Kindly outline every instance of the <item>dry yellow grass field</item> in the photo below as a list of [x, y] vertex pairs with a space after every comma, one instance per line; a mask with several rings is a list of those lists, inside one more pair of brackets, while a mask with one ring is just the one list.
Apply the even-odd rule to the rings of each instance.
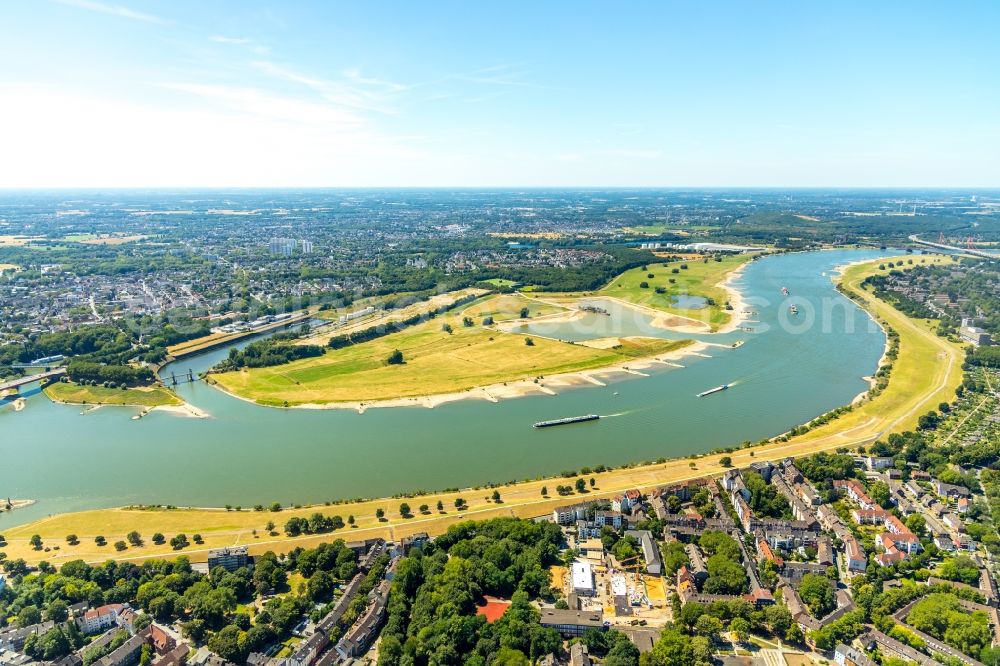
[[[495, 310], [501, 317], [512, 304], [520, 310], [522, 297], [497, 296], [466, 309], [439, 316], [390, 335], [279, 366], [248, 369], [212, 375], [212, 380], [230, 393], [267, 405], [278, 406], [379, 401], [449, 394], [497, 384], [598, 368], [671, 351], [681, 346], [676, 341], [648, 338], [622, 340], [621, 345], [607, 349], [600, 349], [553, 340], [503, 332], [480, 325], [477, 315]], [[387, 364], [387, 358], [398, 349], [406, 361], [402, 364]], [[465, 325], [466, 311], [477, 313], [470, 327]]]

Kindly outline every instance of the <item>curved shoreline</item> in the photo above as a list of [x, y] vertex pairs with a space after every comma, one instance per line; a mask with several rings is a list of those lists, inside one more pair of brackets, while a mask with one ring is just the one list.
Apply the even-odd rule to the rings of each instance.
[[[539, 488], [546, 483], [559, 482], [559, 476], [548, 476], [514, 484], [482, 485], [457, 491], [410, 492], [379, 499], [335, 502], [330, 506], [316, 503], [293, 509], [286, 508], [282, 515], [305, 515], [314, 510], [350, 513], [357, 516], [360, 529], [307, 538], [252, 541], [250, 531], [260, 519], [246, 509], [241, 513], [229, 514], [224, 526], [200, 522], [225, 511], [220, 508], [188, 513], [192, 523], [183, 525], [188, 533], [199, 528], [205, 533], [208, 543], [202, 551], [188, 550], [184, 553], [202, 552], [219, 543], [245, 543], [254, 548], [275, 544], [284, 550], [330, 538], [355, 538], [359, 534], [388, 534], [390, 538], [398, 538], [418, 529], [437, 533], [472, 514], [484, 516], [501, 513], [531, 517], [544, 514], [555, 504], [571, 502], [574, 498], [539, 498]], [[870, 406], [862, 413], [841, 417], [788, 442], [772, 441], [743, 450], [737, 446], [728, 453], [737, 466], [756, 461], [803, 455], [844, 446], [849, 447], [869, 442], [893, 428], [900, 427], [905, 419], [926, 404], [935, 403], [953, 384], [958, 365], [936, 356], [919, 361], [944, 372], [941, 381], [914, 396], [908, 394], [905, 405], [895, 406], [881, 416], [873, 415]], [[616, 491], [631, 488], [650, 488], [687, 479], [710, 477], [724, 472], [717, 461], [726, 451], [682, 456], [664, 462], [624, 464], [611, 471], [597, 475], [599, 482], [597, 492], [585, 494], [587, 498], [605, 497]], [[139, 523], [144, 532], [164, 525], [157, 522], [156, 515], [183, 514], [184, 510], [138, 510], [133, 506], [131, 511], [128, 507], [59, 514], [15, 528], [17, 536], [11, 540], [19, 548], [31, 532], [42, 532], [47, 538], [60, 539], [70, 523], [77, 532], [85, 528], [66, 521], [89, 520], [86, 516], [98, 516], [114, 525], [109, 530], [117, 529], [119, 518], [125, 521], [121, 535]], [[374, 511], [379, 507], [390, 514], [401, 499], [419, 497], [431, 502], [438, 497], [448, 500], [462, 494], [470, 500], [470, 511], [406, 521], [391, 517], [388, 522], [375, 522]], [[932, 339], [939, 348], [946, 344], [921, 327], [900, 324], [899, 330], [903, 343], [899, 363], [912, 365], [917, 359], [909, 345], [922, 338]], [[494, 506], [483, 499], [477, 491], [498, 486], [503, 492], [504, 504]], [[142, 551], [123, 555], [116, 559], [140, 559], [169, 556], [170, 552]], [[892, 388], [902, 386], [898, 377], [881, 396], [891, 404], [898, 397]], [[909, 319], [889, 306], [894, 314], [889, 319]], [[45, 523], [56, 523], [56, 527], [46, 530]]]
[[671, 362], [689, 355], [697, 355], [713, 345], [707, 343], [690, 340], [682, 347], [670, 351], [590, 369], [517, 379], [445, 393], [381, 399], [345, 401], [323, 403], [305, 403], [285, 406], [264, 404], [234, 393], [216, 382], [207, 382], [214, 388], [232, 397], [259, 407], [282, 409], [333, 410], [340, 409], [356, 411], [361, 414], [370, 409], [400, 407], [418, 407], [433, 408], [447, 403], [465, 400], [482, 400], [493, 402], [538, 394], [557, 395], [559, 389], [583, 388], [589, 386], [605, 386], [600, 375], [615, 375], [619, 374], [645, 376], [641, 371], [660, 365], [677, 365]]
[[134, 409], [139, 409], [140, 411], [137, 417], [141, 417], [155, 411], [160, 411], [176, 415], [197, 418], [207, 418], [211, 415], [178, 397], [178, 403], [149, 406], [145, 405], [122, 403], [78, 402], [58, 399], [43, 390], [43, 394], [51, 401], [58, 404], [84, 407], [88, 408], [80, 414], [86, 414], [100, 408], [111, 407]]
[[[413, 407], [433, 408], [451, 402], [463, 400], [483, 400], [495, 402], [538, 394], [556, 395], [558, 390], [605, 385], [597, 376], [619, 374], [644, 375], [640, 371], [660, 364], [677, 367], [672, 361], [691, 355], [698, 355], [711, 346], [733, 347], [692, 340], [688, 340], [686, 345], [671, 351], [632, 359], [590, 369], [514, 379], [444, 393], [365, 400], [352, 400], [282, 405], [262, 403], [232, 391], [216, 381], [205, 381], [209, 386], [229, 396], [259, 407], [320, 410], [345, 409], [361, 413], [374, 408]], [[749, 261], [731, 270], [724, 280], [716, 285], [727, 292], [732, 310], [727, 312], [730, 321], [713, 331], [709, 324], [689, 317], [604, 295], [576, 296], [576, 305], [585, 299], [605, 299], [648, 316], [652, 327], [675, 332], [713, 335], [733, 332], [739, 328], [740, 317], [747, 304], [742, 293], [732, 282], [740, 277]], [[568, 312], [559, 312], [532, 318], [531, 322], [564, 323], [575, 321], [588, 314], [579, 308], [567, 308]], [[496, 329], [507, 334], [522, 334], [509, 329], [530, 320], [518, 319], [496, 323]], [[670, 317], [692, 323], [679, 325], [669, 323]], [[534, 296], [524, 295], [530, 299], [547, 302]], [[622, 340], [643, 336], [621, 336]], [[586, 345], [586, 341], [578, 341], [574, 344]]]

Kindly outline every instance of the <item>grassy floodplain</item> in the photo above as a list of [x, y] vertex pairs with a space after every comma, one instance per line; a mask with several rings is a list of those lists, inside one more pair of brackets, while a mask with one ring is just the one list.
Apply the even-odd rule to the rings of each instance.
[[[721, 261], [698, 259], [692, 259], [650, 264], [644, 270], [640, 267], [625, 272], [614, 279], [600, 291], [599, 295], [609, 296], [640, 305], [704, 322], [714, 330], [730, 321], [732, 314], [724, 309], [729, 297], [722, 284], [730, 273], [744, 265], [751, 259], [751, 255], [732, 255], [723, 257]], [[696, 309], [679, 308], [674, 305], [674, 298], [683, 295], [698, 296], [714, 300], [714, 305]], [[664, 289], [664, 293], [657, 293], [656, 287]], [[687, 269], [681, 269], [681, 265], [687, 265]], [[643, 282], [648, 287], [640, 287]], [[671, 271], [678, 270], [676, 274]]]
[[[964, 356], [963, 347], [936, 335], [937, 320], [911, 319], [862, 287], [861, 283], [869, 276], [888, 273], [888, 263], [895, 263], [897, 271], [924, 265], [954, 263], [954, 258], [941, 256], [902, 256], [847, 266], [840, 279], [841, 283], [851, 297], [879, 320], [887, 324], [900, 335], [900, 351], [893, 367], [888, 388], [875, 399], [863, 402], [851, 413], [801, 436], [795, 440], [807, 444], [838, 438], [854, 442], [859, 434], [872, 439], [894, 432], [915, 428], [920, 415], [935, 409], [942, 402], [951, 402], [962, 379], [961, 365]], [[912, 258], [914, 265], [903, 265]]]
[[567, 308], [526, 297], [520, 294], [505, 294], [482, 300], [472, 304], [463, 312], [463, 316], [470, 316], [478, 323], [486, 317], [492, 317], [495, 322], [511, 321], [521, 318], [521, 312], [522, 308], [528, 308], [528, 317], [531, 318], [567, 312]]
[[[481, 325], [481, 317], [494, 316], [497, 321], [517, 317], [521, 307], [530, 307], [536, 312], [559, 312], [559, 307], [533, 303], [522, 297], [506, 295], [491, 297], [472, 304], [466, 309], [442, 315], [384, 337], [336, 350], [328, 350], [323, 356], [305, 359], [274, 367], [251, 369], [212, 375], [212, 380], [229, 392], [265, 405], [279, 406], [376, 401], [461, 392], [480, 387], [550, 375], [590, 370], [672, 351], [687, 343], [653, 338], [624, 338], [619, 345], [609, 349], [599, 349], [535, 337], [527, 344], [528, 336], [506, 333]], [[402, 353], [406, 363], [391, 366], [386, 360], [396, 349]], [[464, 317], [473, 318], [473, 326], [465, 326]]]
[[[543, 486], [551, 493], [557, 484], [572, 483], [572, 479], [553, 478], [497, 487], [503, 500], [499, 505], [489, 500], [492, 490], [470, 489], [403, 499], [380, 499], [269, 512], [210, 509], [105, 509], [53, 516], [25, 526], [5, 530], [8, 557], [32, 561], [47, 560], [56, 564], [72, 559], [100, 561], [110, 558], [141, 559], [185, 554], [197, 561], [206, 559], [208, 548], [247, 543], [255, 553], [271, 550], [282, 552], [336, 538], [351, 540], [379, 536], [394, 539], [419, 531], [437, 535], [459, 520], [500, 516], [532, 517], [547, 514], [553, 507], [576, 501], [606, 497], [630, 488], [645, 488], [723, 473], [719, 453], [586, 475], [595, 477], [596, 487], [586, 494], [563, 497], [541, 494]], [[734, 466], [866, 444], [891, 432], [910, 429], [919, 415], [954, 397], [955, 388], [961, 383], [961, 346], [937, 337], [928, 322], [912, 320], [858, 287], [865, 277], [879, 271], [880, 260], [848, 268], [841, 282], [852, 296], [895, 329], [900, 337], [899, 352], [886, 391], [839, 418], [787, 442], [777, 441], [728, 454]], [[282, 524], [293, 516], [308, 516], [317, 510], [328, 515], [354, 516], [357, 526], [328, 534], [289, 538], [280, 532]], [[179, 551], [151, 544], [147, 538], [158, 531], [169, 537], [180, 532], [203, 535], [204, 545]], [[102, 534], [112, 544], [132, 530], [138, 530], [147, 540], [144, 546], [117, 553], [109, 546], [96, 546], [93, 537]], [[35, 551], [28, 542], [32, 534], [40, 534], [45, 542], [42, 550]], [[400, 502], [407, 501], [415, 515], [404, 520], [398, 512]], [[457, 496], [468, 502], [468, 509], [459, 512], [453, 506]], [[70, 547], [64, 539], [67, 534], [78, 534], [81, 543]], [[268, 520], [277, 524], [277, 534], [268, 534], [264, 528]], [[384, 522], [375, 517], [378, 508], [386, 512]], [[418, 510], [423, 503], [429, 506], [427, 514]], [[927, 263], [949, 260], [926, 257]], [[443, 502], [443, 513], [436, 509], [437, 501]], [[917, 265], [925, 257], [912, 257]]]
[[106, 388], [102, 386], [85, 386], [68, 382], [55, 382], [45, 387], [44, 392], [53, 401], [73, 404], [151, 407], [173, 405], [181, 405], [182, 401], [169, 389], [157, 386], [122, 389], [118, 388]]

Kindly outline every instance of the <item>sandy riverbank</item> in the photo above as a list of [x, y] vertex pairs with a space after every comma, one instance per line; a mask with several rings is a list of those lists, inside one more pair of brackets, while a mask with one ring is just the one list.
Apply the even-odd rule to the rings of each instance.
[[162, 405], [151, 408], [149, 411], [159, 411], [168, 413], [177, 416], [193, 418], [210, 418], [210, 414], [186, 402], [179, 405]]
[[159, 405], [151, 407], [138, 405], [71, 402], [53, 399], [46, 394], [49, 399], [59, 404], [80, 406], [85, 408], [80, 415], [85, 415], [104, 407], [127, 408], [141, 408], [141, 412], [132, 418], [140, 418], [154, 411], [160, 411], [179, 416], [195, 418], [209, 418], [210, 414], [186, 402], [174, 405]]

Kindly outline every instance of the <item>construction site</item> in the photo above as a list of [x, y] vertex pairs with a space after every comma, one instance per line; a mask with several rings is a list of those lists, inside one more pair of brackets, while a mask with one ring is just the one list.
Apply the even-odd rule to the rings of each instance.
[[606, 551], [599, 539], [590, 539], [579, 543], [579, 555], [570, 568], [555, 566], [551, 568], [553, 588], [561, 591], [572, 608], [587, 611], [602, 611], [605, 622], [613, 626], [661, 626], [672, 620], [666, 578], [646, 573], [646, 563], [642, 554], [620, 561]]

